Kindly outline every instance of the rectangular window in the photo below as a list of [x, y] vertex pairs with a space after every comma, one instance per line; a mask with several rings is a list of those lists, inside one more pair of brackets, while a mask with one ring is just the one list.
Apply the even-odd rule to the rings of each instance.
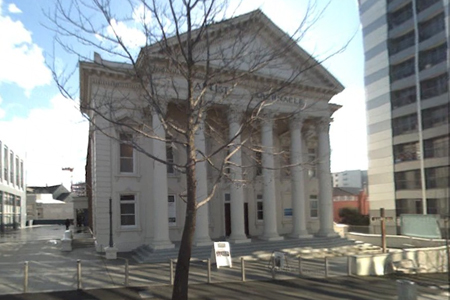
[[19, 164], [19, 159], [17, 156], [15, 161], [16, 163], [15, 167], [16, 177], [16, 182], [15, 182], [17, 186], [20, 186], [20, 179]]
[[169, 226], [175, 226], [177, 225], [176, 210], [176, 205], [175, 196], [173, 195], [168, 195], [168, 218]]
[[395, 186], [397, 190], [410, 190], [421, 189], [421, 185], [420, 170], [410, 170], [412, 171], [396, 172], [395, 175]]
[[422, 111], [422, 123], [423, 129], [426, 129], [439, 126], [444, 124], [448, 124], [449, 106], [447, 105], [442, 105], [440, 106], [435, 107], [428, 109], [426, 109]]
[[259, 151], [255, 151], [255, 158], [256, 176], [258, 176], [262, 175], [262, 153]]
[[426, 9], [436, 3], [442, 0], [416, 0], [416, 7], [417, 13], [418, 13]]
[[411, 161], [416, 160], [420, 158], [420, 147], [419, 142], [414, 142], [412, 143], [408, 143], [396, 145], [394, 147], [394, 153], [395, 163], [399, 163], [407, 161]]
[[231, 174], [231, 164], [229, 163], [230, 159], [229, 154], [230, 156], [230, 151], [231, 150], [227, 149], [226, 154], [225, 160], [226, 158], [225, 167], [225, 174]]
[[413, 75], [415, 71], [414, 66], [414, 57], [396, 65], [392, 65], [390, 68], [390, 81], [391, 83], [397, 80], [399, 80], [407, 77]]
[[429, 168], [425, 169], [426, 187], [427, 189], [434, 188], [448, 188], [449, 186], [449, 168], [450, 167], [447, 166], [443, 167]]
[[8, 156], [9, 151], [7, 146], [4, 146], [3, 158], [4, 160], [3, 166], [4, 168], [4, 179], [5, 181], [9, 181], [8, 173], [9, 169]]
[[412, 18], [413, 12], [411, 3], [408, 4], [403, 7], [392, 13], [389, 13], [388, 18], [388, 25], [389, 29], [392, 29], [402, 24], [408, 20]]
[[427, 199], [427, 214], [438, 214], [438, 199]]
[[411, 87], [400, 90], [394, 91], [391, 92], [391, 103], [392, 109], [394, 109], [413, 103], [415, 103], [417, 98], [416, 93], [416, 87], [414, 86], [415, 87]]
[[20, 164], [20, 184], [21, 188], [24, 188], [24, 170], [23, 161], [21, 161]]
[[120, 214], [121, 226], [124, 227], [136, 226], [136, 206], [135, 195], [131, 194], [123, 194], [125, 195], [120, 195]]
[[308, 151], [308, 166], [309, 164], [308, 172], [308, 176], [310, 179], [316, 177], [316, 155], [316, 149], [314, 148], [309, 148]]
[[418, 122], [417, 119], [417, 114], [412, 114], [410, 115], [409, 115], [392, 119], [392, 123], [393, 133], [394, 136], [415, 132], [417, 131]]
[[262, 194], [258, 194], [257, 197], [256, 205], [257, 219], [258, 220], [260, 221], [263, 220], [263, 198]]
[[444, 13], [441, 13], [437, 15], [426, 21], [419, 24], [419, 42], [421, 42], [445, 30], [445, 18]]
[[389, 54], [392, 55], [402, 51], [414, 45], [414, 30], [411, 31], [397, 38], [389, 40]]
[[447, 72], [436, 77], [422, 81], [421, 81], [420, 85], [421, 89], [421, 99], [424, 100], [442, 95], [448, 92], [448, 81]]
[[318, 218], [318, 200], [317, 195], [310, 195], [309, 199], [310, 203], [310, 217], [313, 218]]
[[445, 61], [446, 59], [446, 55], [447, 47], [446, 43], [444, 43], [440, 45], [431, 49], [426, 50], [419, 53], [419, 66], [420, 70], [422, 70], [430, 68], [433, 66]]
[[449, 140], [449, 136], [447, 135], [448, 136], [443, 136], [431, 139], [425, 140], [424, 141], [424, 152], [425, 158], [447, 157], [449, 156], [449, 146], [450, 148]]
[[11, 150], [10, 155], [10, 161], [9, 159], [10, 167], [10, 180], [9, 180], [13, 185], [14, 183], [14, 154]]
[[167, 173], [170, 174], [174, 174], [175, 172], [174, 165], [174, 156], [172, 143], [171, 141], [167, 141], [166, 144], [166, 153], [167, 169]]
[[134, 171], [134, 150], [131, 144], [132, 140], [132, 135], [130, 134], [120, 134], [120, 172], [123, 173], [133, 173]]
[[225, 192], [224, 197], [225, 202], [230, 202], [231, 200], [231, 194], [230, 193], [226, 193]]

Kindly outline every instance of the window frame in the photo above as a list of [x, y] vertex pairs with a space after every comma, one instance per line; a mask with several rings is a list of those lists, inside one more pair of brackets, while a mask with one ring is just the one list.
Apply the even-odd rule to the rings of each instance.
[[[119, 154], [119, 164], [118, 168], [120, 174], [128, 174], [128, 175], [132, 174], [136, 174], [136, 152], [133, 146], [132, 145], [133, 135], [129, 133], [120, 133], [119, 136], [119, 150], [118, 148]], [[131, 160], [131, 164], [132, 170], [131, 172], [122, 170], [122, 161], [125, 160]], [[131, 151], [132, 151], [131, 156], [122, 156], [122, 146], [130, 147]], [[128, 136], [128, 138], [122, 138], [126, 136]]]
[[[309, 217], [312, 219], [318, 219], [319, 217], [319, 202], [318, 195], [311, 194], [313, 195], [309, 195]], [[314, 203], [315, 205], [312, 204]], [[315, 212], [314, 214], [312, 213]], [[313, 207], [314, 206], [316, 207]]]
[[[131, 192], [120, 192], [119, 195], [118, 207], [119, 217], [119, 227], [122, 229], [129, 229], [133, 230], [138, 228], [138, 214], [139, 210], [138, 205], [138, 197], [137, 193]], [[132, 225], [126, 225], [122, 224], [122, 216], [125, 214], [122, 214], [122, 204], [133, 204], [134, 206], [134, 214], [133, 212], [134, 220], [134, 224]], [[128, 196], [133, 196], [133, 199], [122, 199], [122, 197], [126, 197]], [[132, 214], [130, 214], [128, 212], [127, 216]]]
[[256, 220], [257, 222], [261, 222], [264, 221], [264, 208], [263, 195], [261, 194], [257, 194], [256, 197], [256, 207], [255, 205]]

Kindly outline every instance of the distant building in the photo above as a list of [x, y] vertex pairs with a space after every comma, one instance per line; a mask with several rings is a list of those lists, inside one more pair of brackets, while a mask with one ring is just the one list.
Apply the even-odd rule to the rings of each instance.
[[56, 186], [36, 187], [27, 187], [27, 222], [35, 224], [62, 224], [67, 219], [74, 220], [74, 208], [73, 199], [70, 191], [69, 191], [62, 185], [54, 185]]
[[[441, 0], [391, 0], [385, 1], [359, 0], [359, 10], [364, 40], [365, 62], [365, 81], [367, 120], [369, 171], [369, 188], [371, 207], [371, 215], [378, 216], [380, 208], [384, 208], [387, 217], [398, 217], [402, 214], [432, 214], [441, 216], [441, 226], [444, 227], [444, 218], [450, 213], [449, 200], [449, 117], [450, 113], [449, 98], [449, 2]], [[388, 232], [395, 233], [396, 222], [388, 222]]]
[[338, 172], [332, 174], [333, 180], [333, 187], [346, 187], [359, 188], [361, 189], [367, 186], [367, 171], [365, 170], [350, 170], [348, 171]]
[[334, 222], [340, 223], [341, 219], [339, 215], [341, 209], [346, 208], [353, 208], [357, 210], [362, 215], [369, 215], [369, 203], [367, 194], [365, 189], [356, 188], [338, 187], [334, 187], [333, 190], [333, 214]]
[[89, 221], [89, 207], [87, 194], [86, 183], [83, 182], [81, 183], [72, 184], [72, 192], [74, 211], [75, 221], [75, 225], [80, 226], [90, 226]]
[[0, 141], [0, 231], [3, 232], [9, 228], [25, 227], [26, 217], [25, 203], [26, 199], [25, 195], [26, 185], [24, 178], [25, 171], [24, 168], [24, 160], [5, 144]]

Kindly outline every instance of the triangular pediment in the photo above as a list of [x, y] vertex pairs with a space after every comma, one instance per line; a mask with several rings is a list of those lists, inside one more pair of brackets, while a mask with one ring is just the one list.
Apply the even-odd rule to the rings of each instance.
[[[232, 72], [240, 71], [246, 73], [250, 73], [258, 80], [278, 80], [282, 82], [292, 82], [297, 84], [331, 91], [336, 94], [343, 90], [343, 86], [323, 67], [259, 10], [209, 26], [208, 37], [208, 45], [205, 40], [198, 44], [194, 57], [198, 61], [206, 61], [217, 70]], [[162, 52], [161, 44], [155, 44], [143, 49], [141, 53], [145, 53], [151, 56], [161, 56]], [[173, 48], [175, 53], [180, 44], [176, 38], [169, 38], [165, 44]], [[186, 35], [182, 35], [181, 40], [186, 40]]]

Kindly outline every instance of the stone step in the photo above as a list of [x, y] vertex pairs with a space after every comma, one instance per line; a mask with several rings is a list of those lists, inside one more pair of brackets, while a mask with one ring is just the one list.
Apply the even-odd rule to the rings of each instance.
[[[300, 254], [300, 250], [305, 248], [322, 249], [321, 251], [328, 251], [324, 249], [357, 245], [354, 241], [338, 237], [328, 238], [315, 238], [306, 239], [286, 239], [282, 241], [265, 241], [254, 239], [250, 243], [240, 244], [231, 244], [231, 255], [235, 258], [242, 257], [258, 259], [266, 259], [275, 251], [281, 251], [293, 257]], [[142, 246], [134, 250], [132, 257], [137, 263], [149, 263], [166, 262], [170, 259], [174, 259], [178, 258], [179, 242], [174, 249], [161, 250], [153, 252], [148, 246]], [[192, 260], [202, 260], [210, 258], [212, 246], [202, 246], [200, 247], [193, 247], [191, 256]]]

